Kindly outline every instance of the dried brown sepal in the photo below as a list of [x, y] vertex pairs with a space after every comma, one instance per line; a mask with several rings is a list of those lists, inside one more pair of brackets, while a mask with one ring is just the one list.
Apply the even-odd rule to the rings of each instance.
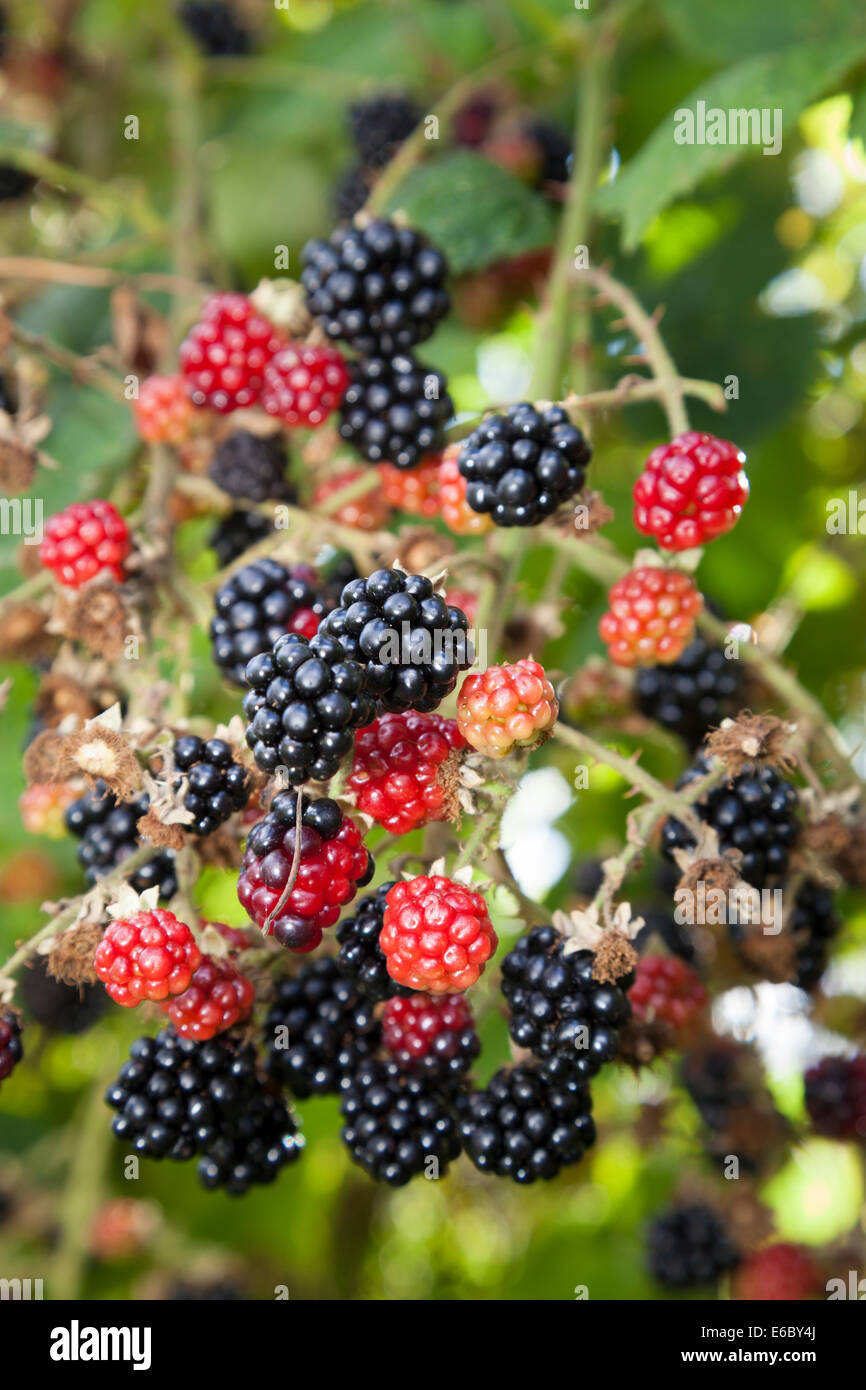
[[22, 493], [29, 488], [37, 467], [41, 463], [49, 467], [57, 467], [55, 461], [40, 452], [38, 447], [52, 429], [51, 419], [45, 415], [33, 415], [25, 411], [13, 416], [4, 411], [0, 411], [0, 490], [6, 493]]
[[0, 659], [34, 661], [50, 657], [57, 647], [57, 639], [46, 630], [47, 616], [36, 603], [23, 601], [6, 605], [0, 611]]
[[737, 944], [738, 954], [745, 964], [764, 980], [773, 983], [790, 983], [796, 980], [798, 971], [796, 942], [791, 932], [784, 929], [777, 934], [765, 933], [760, 924], [746, 924], [741, 927], [741, 936]]
[[448, 556], [454, 553], [456, 546], [453, 540], [430, 528], [417, 527], [407, 529], [397, 535], [390, 559], [391, 567], [403, 567], [407, 573], [416, 574], [446, 565]]
[[59, 766], [64, 740], [64, 736], [49, 728], [38, 734], [27, 747], [23, 757], [23, 771], [28, 785], [39, 783], [49, 783], [61, 780], [59, 773]]
[[68, 985], [98, 984], [98, 977], [93, 967], [94, 954], [103, 934], [103, 927], [97, 922], [85, 921], [70, 928], [55, 939], [53, 947], [47, 958], [47, 968], [50, 975]]
[[598, 657], [591, 657], [575, 674], [562, 684], [558, 692], [562, 707], [573, 715], [585, 718], [612, 718], [632, 709], [632, 689], [630, 681], [620, 671]]
[[6, 494], [19, 494], [27, 491], [35, 475], [37, 460], [35, 452], [27, 448], [18, 442], [0, 437], [0, 490]]
[[138, 836], [155, 846], [179, 850], [184, 848], [186, 842], [182, 827], [178, 824], [166, 824], [161, 821], [153, 809], [149, 809], [137, 822], [136, 829]]
[[642, 1150], [654, 1149], [667, 1138], [668, 1130], [667, 1122], [669, 1109], [668, 1102], [662, 1101], [657, 1103], [644, 1103], [640, 1107], [632, 1130], [635, 1140]]
[[552, 524], [563, 534], [579, 539], [595, 534], [604, 526], [615, 519], [615, 512], [604, 500], [603, 496], [599, 491], [587, 490], [571, 504], [557, 513]]
[[801, 842], [803, 849], [810, 850], [839, 874], [845, 882], [861, 887], [866, 886], [866, 825], [859, 821], [852, 824], [841, 814], [832, 812], [823, 819], [805, 826], [802, 833]]
[[41, 722], [51, 728], [55, 728], [63, 721], [73, 716], [80, 724], [94, 717], [99, 711], [93, 696], [85, 686], [70, 676], [51, 672], [44, 677], [34, 700], [34, 713]]
[[632, 1019], [620, 1032], [617, 1059], [629, 1066], [636, 1072], [651, 1065], [659, 1057], [670, 1051], [675, 1044], [675, 1029], [663, 1019], [645, 1020]]
[[76, 775], [83, 775], [92, 787], [101, 781], [122, 801], [129, 800], [142, 786], [142, 769], [129, 742], [123, 735], [108, 727], [97, 718], [88, 722], [80, 732], [64, 736], [60, 751], [60, 764], [57, 775], [64, 780]]
[[638, 959], [637, 953], [628, 938], [617, 929], [610, 929], [605, 932], [595, 952], [595, 958], [592, 969], [592, 978], [601, 983], [615, 983], [634, 970]]
[[774, 1232], [774, 1221], [772, 1212], [761, 1200], [754, 1190], [741, 1182], [732, 1182], [725, 1185], [725, 1190], [720, 1199], [720, 1205], [735, 1244], [741, 1252], [746, 1253], [760, 1247]]
[[91, 651], [109, 661], [117, 660], [123, 655], [125, 640], [135, 632], [134, 620], [117, 585], [111, 579], [101, 580], [96, 579], [73, 595], [61, 594], [49, 628], [83, 644]]
[[754, 764], [771, 766], [783, 774], [790, 774], [796, 769], [797, 759], [788, 749], [788, 741], [796, 731], [796, 725], [782, 720], [772, 715], [753, 715], [745, 709], [734, 719], [725, 719], [720, 726], [709, 734], [705, 742], [705, 751], [721, 762], [732, 779]]

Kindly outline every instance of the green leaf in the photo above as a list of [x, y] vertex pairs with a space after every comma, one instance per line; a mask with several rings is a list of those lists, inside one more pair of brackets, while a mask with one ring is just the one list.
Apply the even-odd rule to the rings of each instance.
[[553, 238], [554, 216], [548, 204], [505, 171], [475, 153], [460, 150], [424, 164], [412, 171], [393, 195], [387, 211], [403, 210], [412, 224], [428, 234], [447, 257], [455, 274], [478, 269], [498, 261], [549, 246]]
[[694, 0], [660, 0], [661, 9], [678, 43], [690, 53], [717, 63], [738, 59], [745, 51], [753, 55], [781, 50], [790, 46], [824, 42], [830, 38], [856, 40], [866, 37], [866, 13], [861, 0], [798, 0], [761, 0], [760, 5], [751, 0], [729, 0], [713, 5], [697, 5]]
[[695, 89], [659, 126], [613, 182], [598, 193], [596, 203], [604, 213], [623, 218], [623, 249], [633, 251], [653, 217], [678, 197], [691, 191], [706, 177], [761, 149], [760, 144], [676, 144], [677, 112], [698, 110], [697, 102], [705, 102], [705, 110], [720, 109], [724, 112], [769, 108], [771, 112], [781, 110], [782, 140], [791, 137], [798, 112], [841, 78], [866, 51], [866, 35], [856, 44], [840, 38], [805, 47], [790, 48], [783, 52], [749, 58], [718, 73]]
[[849, 123], [848, 137], [853, 140], [859, 138], [866, 149], [866, 85], [853, 93], [853, 105]]

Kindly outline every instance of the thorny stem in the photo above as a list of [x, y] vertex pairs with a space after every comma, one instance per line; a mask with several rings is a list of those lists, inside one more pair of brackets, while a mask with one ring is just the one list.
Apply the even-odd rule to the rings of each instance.
[[80, 383], [97, 386], [118, 401], [124, 401], [122, 380], [94, 358], [83, 357], [36, 333], [29, 331], [10, 319], [6, 319], [4, 327], [13, 341], [27, 351], [33, 352], [67, 373]]

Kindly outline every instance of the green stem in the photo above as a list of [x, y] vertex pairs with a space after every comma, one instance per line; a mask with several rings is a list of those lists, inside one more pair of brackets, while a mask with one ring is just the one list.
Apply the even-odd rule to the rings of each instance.
[[90, 1093], [77, 1128], [77, 1143], [60, 1211], [61, 1236], [53, 1258], [50, 1280], [51, 1297], [55, 1300], [75, 1300], [81, 1298], [81, 1289], [94, 1218], [99, 1208], [104, 1174], [112, 1137], [102, 1093], [111, 1075], [99, 1077]]

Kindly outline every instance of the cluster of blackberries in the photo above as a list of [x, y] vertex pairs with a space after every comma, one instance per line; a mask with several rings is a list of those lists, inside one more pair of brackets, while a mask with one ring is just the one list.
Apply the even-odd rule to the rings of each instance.
[[[762, 766], [742, 773], [710, 791], [695, 804], [699, 817], [717, 831], [722, 851], [736, 849], [742, 853], [741, 876], [749, 884], [760, 890], [783, 877], [787, 869], [790, 851], [798, 835], [797, 798], [796, 789], [769, 766]], [[670, 817], [662, 828], [662, 850], [672, 860], [676, 848], [693, 848], [694, 838], [682, 823]], [[700, 755], [677, 783], [680, 788], [709, 772], [709, 763]]]
[[340, 436], [356, 447], [364, 458], [373, 462], [389, 462], [400, 469], [410, 469], [426, 457], [441, 450], [445, 443], [444, 429], [454, 410], [443, 375], [417, 362], [410, 354], [399, 354], [393, 357], [366, 357], [350, 364], [351, 383], [344, 396], [341, 408]]
[[143, 1156], [187, 1161], [198, 1155], [198, 1177], [205, 1188], [225, 1187], [230, 1195], [242, 1195], [251, 1185], [271, 1182], [282, 1168], [299, 1156], [302, 1143], [293, 1119], [283, 1102], [268, 1089], [257, 1073], [255, 1051], [223, 1036], [204, 1043], [181, 1039], [168, 1027], [155, 1037], [140, 1037], [132, 1046], [129, 1059], [106, 1094], [107, 1104], [118, 1112], [112, 1123], [114, 1134]]
[[639, 668], [636, 679], [636, 703], [643, 714], [680, 735], [691, 749], [697, 748], [710, 728], [718, 726], [723, 719], [734, 714], [739, 706], [742, 683], [739, 662], [727, 659], [722, 648], [707, 643], [702, 636], [696, 636], [676, 661], [668, 664]]
[[242, 24], [232, 6], [222, 0], [184, 0], [178, 10], [178, 15], [185, 29], [203, 52], [210, 56], [242, 56], [251, 52], [252, 42], [250, 34]]
[[268, 556], [241, 568], [220, 586], [215, 596], [215, 614], [210, 627], [213, 657], [228, 682], [239, 687], [244, 685], [247, 664], [255, 657], [270, 652], [277, 640], [288, 632], [310, 637], [315, 635], [321, 618], [331, 603], [319, 587], [315, 573], [309, 566], [297, 566], [289, 569]]
[[340, 1110], [345, 1122], [342, 1131], [342, 1137], [353, 1159], [374, 1179], [395, 1186], [405, 1185], [414, 1175], [422, 1173], [435, 1178], [443, 1176], [449, 1163], [459, 1156], [461, 1148], [457, 1118], [451, 1096], [428, 1075], [419, 1076], [405, 1070], [396, 1062], [370, 1056], [345, 1076], [341, 1086]]
[[473, 511], [489, 515], [497, 526], [533, 526], [555, 512], [559, 506], [581, 492], [592, 451], [586, 439], [561, 407], [552, 405], [540, 410], [525, 402], [510, 407], [506, 414], [489, 416], [464, 442], [458, 458], [459, 471], [466, 480], [466, 502]]
[[615, 1059], [618, 1049], [618, 1032], [631, 1018], [631, 1008], [626, 992], [633, 982], [633, 975], [625, 976], [616, 984], [598, 982], [593, 975], [596, 955], [587, 949], [565, 954], [566, 939], [552, 927], [540, 926], [521, 937], [502, 962], [502, 991], [510, 1007], [509, 1030], [516, 1045], [530, 1049], [539, 1060], [543, 1078], [560, 1084], [576, 1078], [583, 1081], [596, 1074], [602, 1064]]
[[337, 964], [342, 975], [354, 985], [361, 994], [374, 1004], [398, 995], [406, 997], [412, 994], [411, 990], [396, 983], [388, 973], [386, 959], [378, 943], [382, 929], [387, 893], [394, 883], [386, 882], [375, 891], [360, 899], [352, 915], [343, 919], [337, 929], [336, 935], [339, 946]]
[[242, 707], [248, 722], [246, 738], [259, 767], [269, 774], [282, 767], [290, 784], [297, 785], [307, 780], [324, 781], [333, 776], [352, 746], [355, 730], [371, 722], [376, 711], [371, 698], [364, 692], [364, 670], [358, 662], [347, 658], [343, 646], [322, 627], [311, 641], [294, 633], [281, 636], [271, 651], [254, 657], [246, 666], [245, 679], [250, 688]]
[[810, 990], [817, 985], [827, 966], [829, 943], [841, 928], [841, 921], [835, 909], [833, 893], [830, 889], [814, 880], [806, 879], [798, 890], [787, 926], [793, 937], [796, 950], [796, 983], [801, 989]]
[[207, 544], [215, 552], [219, 567], [223, 568], [231, 563], [251, 547], [264, 539], [271, 531], [272, 521], [264, 513], [243, 509], [237, 509], [219, 521], [208, 536]]
[[0, 1083], [7, 1078], [21, 1059], [23, 1054], [23, 1049], [21, 1041], [21, 1024], [18, 1016], [11, 1008], [0, 1008]]
[[434, 593], [430, 579], [384, 568], [350, 583], [343, 589], [340, 606], [327, 615], [319, 631], [336, 640], [348, 661], [362, 665], [366, 689], [383, 711], [419, 710], [432, 712], [455, 687], [458, 675], [472, 664], [475, 652], [467, 635], [469, 622], [463, 610], [450, 605]]
[[108, 1007], [109, 997], [102, 986], [84, 985], [69, 985], [49, 974], [44, 958], [39, 958], [21, 976], [21, 995], [27, 1014], [48, 1030], [59, 1034], [76, 1035], [86, 1031], [100, 1019]]
[[738, 1263], [739, 1255], [720, 1217], [710, 1208], [702, 1204], [693, 1204], [672, 1209], [656, 1218], [648, 1233], [648, 1255], [651, 1274], [661, 1283], [673, 1288], [701, 1287], [711, 1284]]
[[[119, 802], [103, 782], [97, 782], [96, 787], [70, 804], [64, 814], [66, 828], [79, 839], [78, 859], [85, 871], [86, 883], [92, 884], [118, 866], [138, 848], [137, 823], [149, 808], [149, 797], [143, 793], [132, 802]], [[173, 851], [166, 850], [139, 867], [130, 878], [130, 885], [140, 893], [157, 886], [161, 898], [169, 900], [178, 890]]]
[[421, 112], [412, 100], [402, 94], [383, 93], [351, 103], [347, 112], [348, 131], [355, 153], [355, 161], [337, 181], [333, 199], [335, 215], [342, 221], [349, 221], [365, 204], [378, 172], [390, 161], [399, 146], [411, 133], [421, 118]]
[[577, 1163], [596, 1138], [589, 1087], [576, 1078], [551, 1081], [538, 1068], [520, 1065], [499, 1070], [483, 1090], [476, 1090], [460, 1098], [461, 1134], [466, 1154], [478, 1169], [524, 1183], [555, 1178], [561, 1168]]
[[281, 435], [260, 436], [245, 430], [238, 430], [229, 435], [216, 448], [208, 470], [211, 480], [231, 497], [257, 502], [273, 501], [294, 502], [298, 496], [286, 479], [288, 457]]
[[372, 1003], [359, 995], [351, 981], [344, 977], [334, 959], [325, 958], [304, 963], [295, 976], [280, 981], [264, 1027], [269, 1072], [299, 1098], [337, 1092], [342, 1078], [380, 1043], [380, 1028], [374, 1020]]
[[249, 777], [242, 765], [235, 761], [231, 746], [224, 740], [215, 738], [206, 741], [195, 735], [184, 735], [176, 740], [173, 750], [175, 767], [187, 775], [188, 788], [183, 805], [195, 817], [188, 828], [195, 835], [203, 836], [211, 833], [228, 820], [233, 813], [244, 808], [249, 797]]

